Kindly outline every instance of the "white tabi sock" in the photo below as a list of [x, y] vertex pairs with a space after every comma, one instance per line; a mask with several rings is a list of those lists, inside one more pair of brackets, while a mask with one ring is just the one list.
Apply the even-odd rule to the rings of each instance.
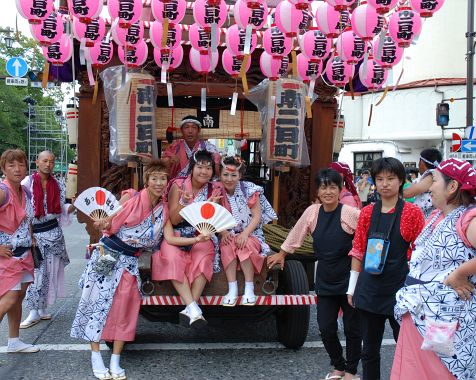
[[111, 355], [110, 364], [110, 372], [117, 374], [121, 373], [123, 370], [120, 366], [120, 355], [113, 354]]
[[95, 370], [103, 372], [105, 372], [108, 370], [107, 369], [104, 364], [101, 353], [99, 352], [91, 351], [91, 357], [92, 369]]
[[8, 346], [16, 344], [16, 343], [20, 342], [20, 341], [19, 337], [14, 337], [16, 338], [8, 338]]
[[244, 295], [250, 297], [250, 296], [254, 296], [254, 282], [245, 282], [245, 288]]
[[228, 282], [228, 291], [227, 296], [230, 297], [237, 297], [238, 295], [238, 285], [237, 281], [232, 281], [234, 282]]
[[40, 319], [40, 314], [39, 316], [38, 310], [31, 310], [28, 317], [27, 318], [24, 322], [27, 322], [36, 321]]
[[188, 310], [192, 319], [198, 316], [203, 314], [202, 311], [196, 302], [194, 301], [188, 305]]

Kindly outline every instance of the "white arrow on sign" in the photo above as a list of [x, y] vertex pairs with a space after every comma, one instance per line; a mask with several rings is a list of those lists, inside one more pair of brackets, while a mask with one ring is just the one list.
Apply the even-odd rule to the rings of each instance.
[[19, 60], [17, 59], [13, 62], [12, 66], [14, 67], [15, 71], [15, 77], [19, 77], [20, 75], [19, 76], [19, 71], [22, 66]]
[[476, 140], [463, 140], [462, 147], [462, 151], [470, 152], [472, 151], [476, 151]]

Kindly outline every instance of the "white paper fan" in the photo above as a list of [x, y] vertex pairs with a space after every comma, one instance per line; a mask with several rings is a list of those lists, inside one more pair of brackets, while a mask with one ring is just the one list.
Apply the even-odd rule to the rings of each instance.
[[100, 187], [92, 187], [83, 191], [75, 200], [74, 205], [76, 208], [96, 221], [103, 219], [116, 213], [122, 208], [114, 195], [107, 190]]
[[231, 213], [225, 208], [213, 202], [201, 201], [203, 202], [197, 202], [187, 206], [180, 211], [181, 216], [201, 233], [208, 234], [214, 234], [234, 227], [237, 223]]

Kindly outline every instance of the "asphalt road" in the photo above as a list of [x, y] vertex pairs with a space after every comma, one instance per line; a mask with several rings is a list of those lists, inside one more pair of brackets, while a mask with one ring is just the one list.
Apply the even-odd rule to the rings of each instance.
[[[260, 322], [231, 321], [210, 325], [200, 330], [193, 330], [169, 323], [151, 323], [140, 316], [136, 341], [125, 350], [121, 357], [121, 364], [127, 371], [128, 379], [184, 379], [322, 379], [330, 369], [330, 363], [319, 336], [316, 321], [316, 308], [312, 307], [311, 321], [307, 340], [303, 348], [296, 350], [286, 349], [277, 342], [274, 316]], [[71, 226], [65, 229], [66, 240], [71, 263], [66, 270], [66, 296], [48, 310], [54, 315], [52, 321], [44, 321], [34, 327], [21, 331], [21, 339], [40, 345], [42, 350], [35, 354], [5, 354], [5, 347], [7, 340], [7, 319], [0, 324], [0, 380], [45, 380], [68, 379], [74, 380], [93, 379], [90, 363], [90, 354], [87, 342], [71, 338], [69, 333], [80, 295], [77, 282], [85, 264], [84, 253], [88, 238], [83, 226], [74, 221]], [[387, 330], [382, 351], [382, 380], [388, 379], [395, 347], [391, 334]], [[105, 345], [102, 354], [107, 365], [109, 361], [110, 350]], [[24, 309], [25, 317], [28, 311]]]

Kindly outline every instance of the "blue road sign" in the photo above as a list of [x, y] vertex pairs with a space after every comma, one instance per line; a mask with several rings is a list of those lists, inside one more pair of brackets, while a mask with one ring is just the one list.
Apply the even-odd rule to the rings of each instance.
[[19, 57], [12, 57], [7, 61], [6, 65], [6, 69], [8, 74], [13, 77], [21, 77], [25, 76], [28, 71], [28, 67], [27, 63], [23, 58]]
[[474, 140], [472, 139], [476, 138], [476, 127], [474, 126], [468, 126], [466, 127], [465, 128], [465, 137], [469, 140]]
[[462, 140], [461, 148], [461, 152], [476, 152], [476, 140]]

